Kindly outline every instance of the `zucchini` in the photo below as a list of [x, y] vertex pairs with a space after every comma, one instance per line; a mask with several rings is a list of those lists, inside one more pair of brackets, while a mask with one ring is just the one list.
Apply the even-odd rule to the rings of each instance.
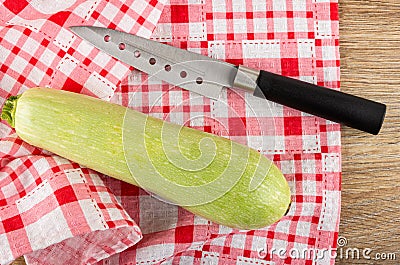
[[181, 206], [197, 215], [220, 224], [239, 229], [255, 229], [271, 225], [284, 216], [290, 204], [290, 192], [288, 184], [280, 170], [269, 160], [255, 150], [221, 137], [154, 118], [128, 108], [76, 93], [46, 88], [32, 88], [17, 96], [10, 97], [4, 105], [1, 117], [14, 127], [18, 136], [29, 144], [42, 148], [104, 174], [141, 187], [165, 200]]

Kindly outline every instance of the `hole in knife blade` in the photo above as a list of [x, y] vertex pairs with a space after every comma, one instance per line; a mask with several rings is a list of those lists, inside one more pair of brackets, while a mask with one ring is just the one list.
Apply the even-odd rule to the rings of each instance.
[[125, 50], [125, 46], [126, 47], [124, 43], [119, 43], [119, 46], [118, 46], [120, 50]]
[[186, 78], [187, 76], [187, 72], [185, 71], [181, 71], [180, 74], [181, 79], [182, 78]]
[[154, 58], [150, 58], [149, 61], [150, 64], [153, 65], [156, 63], [156, 59]]
[[165, 65], [164, 67], [165, 71], [169, 72], [169, 70], [170, 72], [172, 68], [171, 65]]
[[203, 82], [203, 78], [202, 77], [198, 77], [196, 80], [197, 85], [198, 84], [202, 84]]
[[138, 50], [137, 49], [134, 53], [134, 56], [137, 58], [139, 58], [141, 55], [140, 51]]
[[109, 35], [105, 35], [104, 37], [104, 41], [107, 42], [109, 42], [111, 40], [111, 36]]

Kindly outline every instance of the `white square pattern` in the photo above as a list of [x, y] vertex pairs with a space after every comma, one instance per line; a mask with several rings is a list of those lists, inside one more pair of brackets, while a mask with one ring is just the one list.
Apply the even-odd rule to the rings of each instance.
[[173, 25], [166, 23], [158, 23], [156, 26], [156, 27], [152, 34], [151, 38], [154, 39], [164, 39], [162, 40], [168, 39], [172, 39], [172, 31], [171, 26]]
[[46, 74], [46, 73], [39, 69], [35, 67], [28, 73], [27, 79], [34, 83], [35, 84], [39, 84], [44, 78]]
[[303, 236], [307, 237], [310, 234], [311, 224], [310, 222], [304, 222], [300, 221], [297, 223], [296, 234], [297, 235]]
[[267, 32], [267, 19], [265, 18], [253, 18], [254, 23], [254, 33], [263, 33]]
[[264, 237], [254, 236], [252, 240], [252, 250], [254, 251], [261, 252], [265, 252], [267, 247], [267, 241], [266, 237]]
[[326, 172], [340, 172], [341, 168], [340, 160], [340, 156], [339, 155], [331, 154], [324, 154], [322, 158], [323, 166], [323, 171]]
[[234, 234], [232, 237], [232, 239], [231, 246], [235, 248], [242, 249], [244, 248], [245, 243], [246, 239], [246, 235], [242, 234]]
[[287, 18], [274, 18], [274, 28], [275, 32], [286, 32], [288, 31], [287, 24]]
[[227, 32], [227, 24], [225, 19], [215, 19], [215, 22], [213, 23], [214, 27], [214, 33], [217, 34], [223, 34]]
[[205, 23], [201, 22], [196, 22], [198, 23], [190, 23], [189, 26], [189, 36], [191, 40], [196, 41], [205, 40], [206, 36], [205, 31]]
[[226, 11], [226, 6], [225, 1], [216, 0], [212, 0], [212, 8], [213, 12], [220, 12], [225, 13]]
[[146, 234], [175, 228], [178, 220], [178, 206], [170, 204], [163, 202], [158, 199], [151, 196], [141, 196], [140, 199], [140, 222], [139, 226], [144, 234]]
[[233, 19], [233, 24], [234, 32], [237, 33], [247, 33], [247, 30], [246, 19]]
[[111, 94], [112, 96], [113, 92], [116, 88], [115, 84], [112, 83], [107, 79], [101, 76], [95, 72], [93, 72], [89, 77], [86, 82], [84, 86], [91, 90], [91, 91], [101, 99], [107, 99]]
[[315, 164], [315, 160], [303, 160], [302, 163], [302, 172], [305, 173], [315, 174], [316, 173], [315, 170], [316, 169]]
[[338, 217], [340, 210], [340, 191], [324, 191], [323, 200], [323, 207], [321, 211], [320, 221], [319, 222], [318, 229], [323, 230], [330, 231], [334, 231], [338, 221]]
[[316, 182], [314, 181], [308, 180], [304, 180], [302, 181], [303, 191], [303, 195], [308, 195], [313, 196], [317, 193], [317, 189]]
[[301, 215], [304, 216], [312, 216], [314, 215], [315, 207], [315, 203], [303, 202], [302, 204], [302, 208]]
[[297, 32], [307, 32], [308, 30], [308, 23], [307, 18], [294, 17], [293, 19], [294, 23], [294, 31]]
[[243, 41], [243, 58], [280, 58], [281, 56], [280, 44], [276, 42], [270, 42], [256, 43], [253, 41]]
[[[34, 246], [42, 245], [43, 243], [48, 246], [59, 242], [64, 239], [69, 238], [73, 236], [67, 223], [62, 212], [61, 208], [58, 208], [43, 216], [36, 222], [25, 226], [25, 229], [31, 245]], [[43, 229], [45, 229], [46, 233], [43, 233]]]
[[160, 261], [166, 257], [173, 255], [174, 251], [174, 244], [161, 244], [157, 245], [153, 245], [149, 247], [146, 247], [138, 248], [136, 255], [136, 263], [139, 264], [149, 264], [148, 262], [149, 260]]
[[332, 22], [330, 21], [325, 21], [319, 20], [319, 21], [315, 23], [315, 31], [317, 32], [317, 36], [321, 36], [328, 37], [332, 35], [332, 28], [331, 30]]
[[[283, 106], [279, 104], [260, 98], [254, 96], [250, 93], [246, 93], [245, 95], [246, 109], [246, 117], [282, 117], [283, 115]], [[270, 125], [273, 126], [273, 124]]]
[[278, 11], [285, 11], [287, 10], [286, 5], [286, 1], [278, 0], [274, 0], [272, 1], [273, 5], [273, 10]]
[[[27, 39], [27, 40], [23, 45], [21, 49], [25, 51], [29, 52], [29, 54], [33, 56], [34, 54], [40, 46], [40, 43], [32, 39]], [[1, 50], [0, 52], [2, 52]]]
[[65, 51], [67, 51], [71, 46], [73, 42], [73, 39], [76, 37], [74, 33], [73, 33], [67, 29], [63, 28], [61, 28], [59, 33], [55, 38], [53, 42], [56, 46], [58, 46]]
[[315, 47], [314, 49], [315, 44], [313, 40], [301, 40], [297, 42], [298, 50], [298, 54], [299, 58], [311, 58], [315, 57]]
[[232, 8], [233, 12], [246, 12], [246, 2], [248, 1], [244, 0], [234, 0], [236, 1], [232, 1]]
[[[92, 231], [98, 230], [102, 230], [106, 229], [105, 225], [104, 218], [103, 216], [99, 216], [100, 212], [93, 202], [91, 198], [90, 199], [80, 200], [78, 202], [83, 212], [88, 225], [89, 225]], [[111, 216], [116, 219], [123, 219], [120, 217], [122, 217], [119, 210], [115, 209], [109, 209], [107, 210]]]
[[[30, 197], [24, 197], [16, 202], [17, 207], [20, 213], [21, 212], [22, 213], [27, 211], [33, 207], [37, 206], [37, 204], [45, 200], [47, 197], [52, 195], [54, 191], [53, 190], [47, 180], [44, 180], [41, 185], [38, 186], [26, 195]], [[13, 185], [12, 182], [11, 185]]]

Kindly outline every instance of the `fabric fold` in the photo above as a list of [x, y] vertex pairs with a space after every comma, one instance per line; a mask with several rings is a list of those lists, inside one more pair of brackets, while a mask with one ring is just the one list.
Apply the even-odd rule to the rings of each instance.
[[[141, 238], [141, 232], [137, 225], [121, 206], [117, 199], [104, 184], [100, 174], [48, 152], [28, 145], [15, 135], [15, 131], [2, 121], [0, 125], [0, 210], [0, 264], [7, 264], [17, 257], [24, 255], [28, 264], [67, 264], [94, 263], [113, 254], [120, 252], [137, 243]], [[0, 98], [1, 106], [9, 96], [19, 94], [31, 87], [43, 86], [86, 94], [106, 100], [110, 99], [121, 81], [131, 71], [130, 67], [99, 51], [70, 32], [67, 27], [79, 25], [93, 25], [119, 29], [145, 37], [149, 37], [160, 17], [165, 0], [95, 1], [10, 1], [6, 0], [0, 8], [0, 55], [1, 59]]]
[[[15, 134], [7, 138], [2, 139], [0, 150], [2, 165], [0, 171], [1, 203], [0, 214], [1, 256], [0, 264], [6, 264], [18, 257], [25, 254], [29, 264], [59, 264], [60, 260], [70, 261], [75, 258], [85, 263], [93, 263], [112, 254], [117, 253], [133, 245], [141, 239], [141, 232], [135, 223], [121, 206], [117, 199], [104, 184], [99, 174], [92, 170], [80, 166], [67, 160], [54, 155], [47, 154], [22, 142], [19, 149], [15, 149], [15, 143], [20, 142]], [[14, 151], [7, 150], [7, 141]]]

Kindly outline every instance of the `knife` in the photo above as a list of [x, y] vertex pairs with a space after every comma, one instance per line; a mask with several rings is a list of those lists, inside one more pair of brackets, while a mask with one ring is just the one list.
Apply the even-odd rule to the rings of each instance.
[[218, 99], [220, 93], [223, 88], [237, 88], [242, 89], [256, 96], [314, 115], [375, 135], [379, 133], [386, 113], [386, 105], [366, 99], [334, 90], [262, 70], [253, 69], [242, 65], [238, 66], [202, 55], [147, 39], [131, 34], [106, 28], [90, 26], [73, 26], [70, 30], [99, 49], [139, 70], [169, 83], [213, 99]]

